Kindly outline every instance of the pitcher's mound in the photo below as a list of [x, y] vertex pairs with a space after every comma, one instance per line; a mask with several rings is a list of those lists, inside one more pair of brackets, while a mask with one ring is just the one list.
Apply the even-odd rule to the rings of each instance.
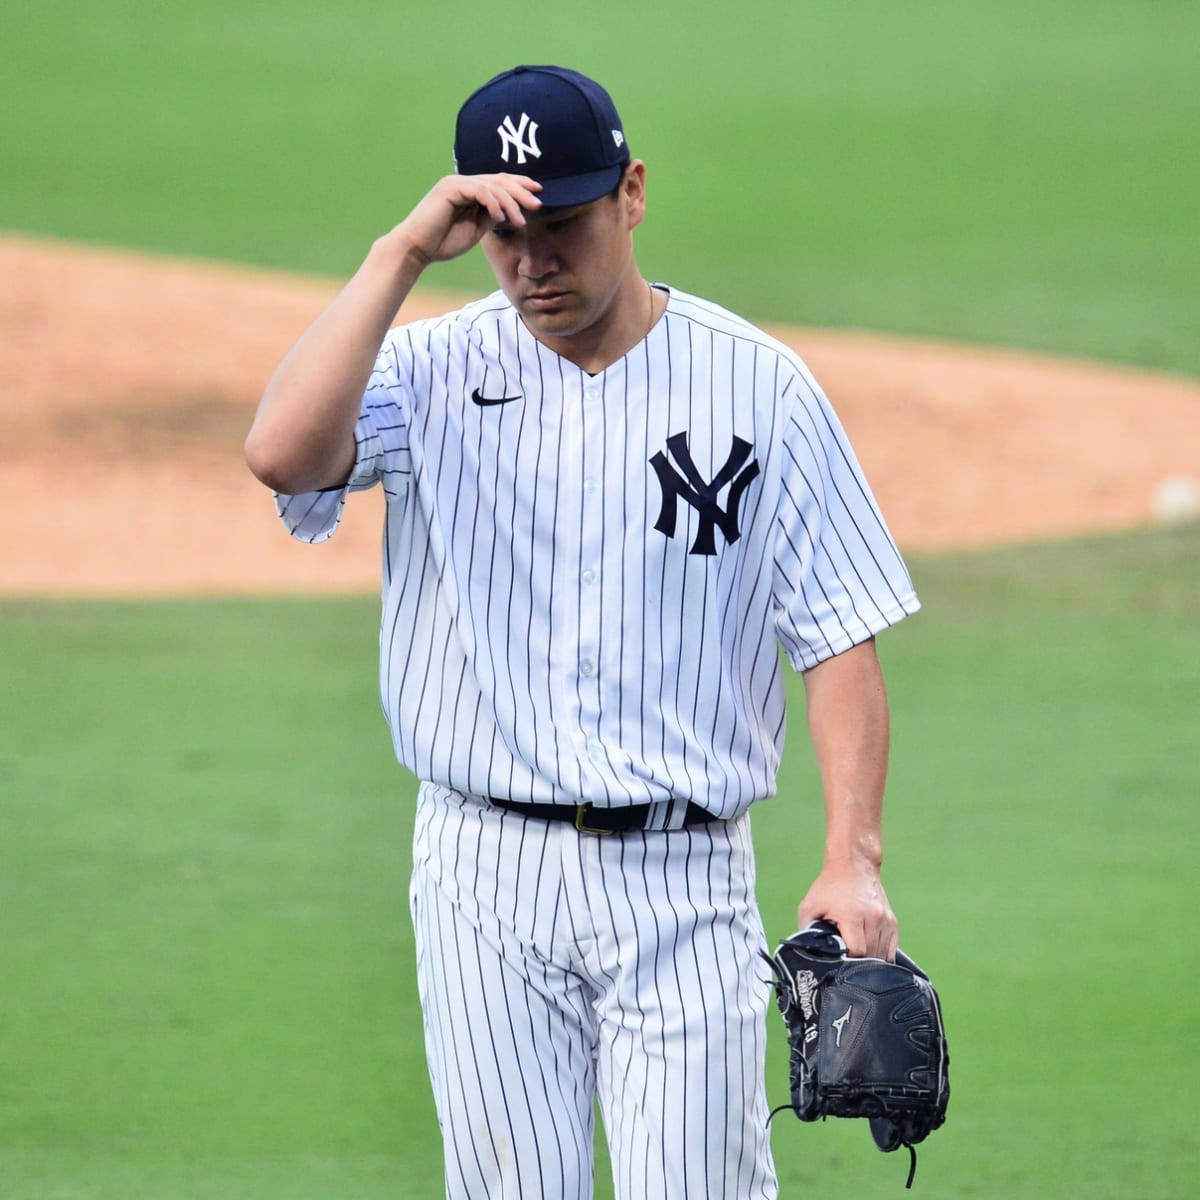
[[[275, 518], [270, 497], [243, 465], [241, 446], [264, 382], [287, 349], [338, 288], [328, 281], [17, 238], [0, 239], [0, 487], [9, 510], [0, 535], [0, 593], [142, 593], [363, 590], [378, 587], [381, 507], [379, 492], [354, 496], [338, 536], [317, 549], [291, 542]], [[1150, 522], [1162, 480], [1200, 478], [1200, 384], [1183, 378], [1067, 360], [862, 334], [775, 327], [807, 361], [844, 421], [897, 540], [903, 548], [928, 550], [1064, 535]], [[405, 307], [405, 319], [444, 312], [459, 300], [422, 291]]]

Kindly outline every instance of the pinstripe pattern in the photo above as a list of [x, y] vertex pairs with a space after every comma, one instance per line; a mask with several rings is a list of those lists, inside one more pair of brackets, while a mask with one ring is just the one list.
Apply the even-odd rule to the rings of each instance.
[[[792, 351], [715, 305], [672, 290], [664, 317], [624, 358], [593, 378], [537, 343], [499, 292], [452, 315], [392, 330], [380, 352], [355, 431], [357, 457], [348, 488], [276, 499], [292, 535], [316, 543], [335, 532], [349, 491], [380, 484], [387, 490], [380, 639], [381, 697], [399, 760], [421, 779], [411, 894], [427, 1055], [444, 1145], [447, 1195], [458, 1200], [509, 1197], [587, 1200], [592, 1194], [593, 1103], [599, 1099], [619, 1200], [770, 1200], [778, 1194], [767, 1136], [763, 1081], [765, 988], [755, 958], [765, 944], [756, 905], [747, 807], [773, 793], [785, 727], [779, 647], [802, 670], [848, 648], [919, 608], [908, 575], [827, 399]], [[593, 838], [564, 822], [530, 820], [490, 807], [487, 796], [524, 801], [652, 806], [647, 832]], [[726, 820], [681, 829], [688, 800]]]
[[[419, 777], [461, 792], [538, 802], [653, 803], [658, 826], [677, 827], [689, 799], [726, 818], [773, 793], [784, 733], [784, 697], [777, 645], [796, 668], [807, 668], [866, 639], [919, 607], [910, 580], [836, 417], [805, 365], [789, 349], [716, 305], [672, 290], [665, 315], [630, 353], [594, 378], [538, 344], [500, 292], [449, 316], [395, 329], [381, 350], [356, 429], [357, 458], [349, 489], [276, 499], [292, 535], [315, 543], [333, 534], [349, 491], [381, 483], [387, 491], [381, 638], [381, 698], [399, 760]], [[664, 495], [649, 461], [680, 433], [702, 480], [714, 480], [738, 438], [750, 443], [759, 472], [741, 497], [739, 538], [730, 545], [718, 531], [715, 555], [689, 553], [701, 521], [695, 506], [680, 500], [673, 537], [654, 529]], [[476, 388], [486, 397], [520, 395], [520, 399], [481, 408], [469, 398]]]
[[585, 1200], [592, 1195], [592, 1101], [595, 1088], [607, 1133], [618, 1200], [695, 1197], [763, 1200], [778, 1195], [767, 1137], [763, 1079], [767, 991], [755, 961], [765, 939], [753, 897], [754, 865], [747, 817], [678, 831], [599, 838], [580, 835], [567, 823], [530, 821], [428, 783], [418, 805], [411, 896], [427, 1050], [444, 1143], [447, 1196], [460, 1200], [548, 1197]]

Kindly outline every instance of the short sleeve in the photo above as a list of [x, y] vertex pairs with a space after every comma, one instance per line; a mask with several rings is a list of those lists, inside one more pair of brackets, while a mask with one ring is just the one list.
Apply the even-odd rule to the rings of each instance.
[[335, 533], [342, 516], [348, 494], [382, 483], [391, 501], [403, 499], [412, 473], [408, 439], [408, 415], [411, 411], [411, 341], [402, 328], [391, 332], [382, 346], [365, 391], [354, 433], [356, 457], [349, 479], [344, 486], [301, 494], [275, 493], [276, 509], [291, 537], [313, 544], [325, 541]]
[[911, 579], [836, 414], [813, 377], [802, 369], [793, 376], [784, 393], [785, 413], [779, 503], [776, 521], [774, 581], [777, 635], [793, 667], [805, 670], [866, 640], [920, 607]]

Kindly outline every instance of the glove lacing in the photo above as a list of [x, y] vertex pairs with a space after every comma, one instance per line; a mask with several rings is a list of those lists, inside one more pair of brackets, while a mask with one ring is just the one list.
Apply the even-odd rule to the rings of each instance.
[[[917, 1162], [917, 1156], [915, 1147], [911, 1142], [903, 1141], [901, 1143], [910, 1153], [910, 1165], [905, 1185], [905, 1189], [911, 1189], [914, 1181]], [[765, 1124], [769, 1127], [773, 1117], [782, 1111], [794, 1111], [794, 1106], [788, 1102], [775, 1107], [769, 1113]], [[827, 1119], [822, 1116], [822, 1120]]]

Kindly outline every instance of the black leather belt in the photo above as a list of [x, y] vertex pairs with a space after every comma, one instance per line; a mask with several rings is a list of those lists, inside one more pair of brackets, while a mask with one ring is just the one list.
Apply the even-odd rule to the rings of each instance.
[[[488, 797], [488, 803], [499, 809], [538, 819], [571, 822], [579, 832], [600, 835], [646, 830], [652, 806], [648, 804], [613, 807], [596, 807], [590, 803], [575, 806], [537, 803], [524, 803]], [[719, 819], [707, 810], [696, 804], [688, 802], [683, 824], [687, 826], [711, 822]]]

